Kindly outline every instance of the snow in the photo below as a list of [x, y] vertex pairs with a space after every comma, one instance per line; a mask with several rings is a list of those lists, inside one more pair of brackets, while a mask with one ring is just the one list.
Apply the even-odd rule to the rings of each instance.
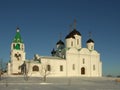
[[0, 90], [120, 90], [120, 82], [116, 82], [115, 80], [116, 78], [99, 77], [71, 77], [67, 78], [63, 77], [64, 78], [47, 78], [47, 80], [48, 81], [44, 82], [43, 81], [41, 78], [37, 77], [31, 77], [27, 79], [29, 80], [26, 80], [22, 77], [2, 77], [2, 80], [0, 80]]

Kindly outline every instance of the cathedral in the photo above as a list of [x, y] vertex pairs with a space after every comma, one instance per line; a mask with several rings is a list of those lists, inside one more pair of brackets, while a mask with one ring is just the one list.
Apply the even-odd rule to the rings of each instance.
[[16, 34], [11, 44], [10, 58], [10, 62], [8, 64], [8, 75], [14, 75], [12, 76], [27, 74], [28, 76], [41, 77], [45, 75], [48, 77], [101, 77], [102, 75], [102, 63], [100, 59], [100, 53], [97, 52], [94, 47], [95, 46], [95, 42], [90, 38], [86, 41], [86, 47], [82, 47], [82, 36], [80, 32], [75, 28], [66, 35], [65, 40], [65, 42], [64, 42], [60, 39], [56, 44], [56, 48], [51, 51], [51, 56], [41, 56], [37, 54], [35, 54], [33, 59], [29, 60], [26, 59], [25, 45], [22, 39], [19, 28], [16, 29]]

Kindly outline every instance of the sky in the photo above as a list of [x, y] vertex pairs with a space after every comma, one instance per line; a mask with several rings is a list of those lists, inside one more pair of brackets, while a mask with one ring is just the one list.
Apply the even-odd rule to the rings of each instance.
[[70, 25], [74, 23], [74, 19], [76, 19], [76, 28], [82, 35], [82, 47], [86, 47], [86, 42], [89, 38], [89, 32], [91, 32], [93, 36], [91, 36], [95, 43], [95, 49], [99, 52], [101, 56], [101, 60], [103, 64], [103, 75], [120, 75], [120, 40], [119, 42], [120, 34], [120, 1], [118, 0], [0, 0], [0, 59], [1, 59], [6, 62], [10, 60], [10, 50], [11, 44], [16, 33], [16, 28], [18, 27], [20, 28], [20, 32], [25, 45], [26, 57], [28, 59], [32, 59], [34, 55], [34, 54], [38, 54], [41, 56], [47, 56], [51, 55], [51, 50], [56, 47], [57, 40], [58, 42], [60, 38], [60, 32], [61, 34], [61, 38], [64, 42], [66, 36], [70, 31]]

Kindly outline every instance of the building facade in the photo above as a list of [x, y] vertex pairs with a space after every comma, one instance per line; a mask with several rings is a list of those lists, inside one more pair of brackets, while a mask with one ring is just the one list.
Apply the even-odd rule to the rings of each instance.
[[28, 60], [26, 59], [25, 46], [20, 34], [19, 29], [18, 27], [17, 30], [17, 31], [13, 41], [12, 40], [10, 56], [10, 61], [8, 64], [8, 74], [11, 75], [20, 75], [25, 73], [29, 76], [34, 76], [41, 77], [45, 75], [49, 76], [50, 77], [89, 77], [101, 77], [102, 75], [102, 63], [100, 59], [100, 53], [97, 52], [94, 48], [94, 41], [90, 38], [86, 43], [86, 48], [83, 48], [82, 45], [82, 37], [81, 33], [74, 28], [65, 38], [65, 43], [61, 40], [59, 40], [56, 44], [56, 49], [53, 49], [51, 52], [51, 56], [41, 56], [37, 54], [33, 57], [35, 58], [31, 60]]

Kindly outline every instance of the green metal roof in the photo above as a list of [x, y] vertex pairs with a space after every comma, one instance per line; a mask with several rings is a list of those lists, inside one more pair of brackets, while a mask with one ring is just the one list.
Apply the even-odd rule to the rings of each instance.
[[17, 31], [13, 41], [15, 43], [23, 43], [23, 41], [20, 34], [19, 29], [18, 27], [17, 30]]

